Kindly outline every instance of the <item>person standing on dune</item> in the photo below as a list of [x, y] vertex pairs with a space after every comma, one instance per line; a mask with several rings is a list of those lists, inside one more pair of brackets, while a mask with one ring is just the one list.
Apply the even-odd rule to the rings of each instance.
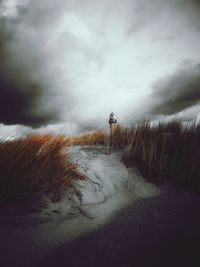
[[113, 112], [111, 112], [109, 118], [110, 131], [113, 127], [114, 127], [117, 122], [117, 118], [116, 120], [115, 115]]

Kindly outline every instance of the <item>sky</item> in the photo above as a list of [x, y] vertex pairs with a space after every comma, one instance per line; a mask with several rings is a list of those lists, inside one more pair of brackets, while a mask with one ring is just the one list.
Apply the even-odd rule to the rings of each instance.
[[114, 111], [118, 120], [122, 124], [129, 125], [139, 120], [148, 119], [159, 119], [178, 118], [186, 120], [196, 119], [200, 120], [200, 1], [196, 0], [103, 0], [99, 1], [95, 0], [0, 0], [0, 123], [30, 125], [34, 127], [57, 123], [66, 124], [75, 124], [85, 129], [89, 128], [104, 127], [108, 124], [109, 112]]

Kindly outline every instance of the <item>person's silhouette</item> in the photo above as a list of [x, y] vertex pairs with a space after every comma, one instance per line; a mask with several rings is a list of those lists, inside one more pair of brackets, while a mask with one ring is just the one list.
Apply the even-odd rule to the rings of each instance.
[[115, 119], [115, 114], [112, 112], [111, 111], [109, 118], [109, 122], [110, 128], [111, 130], [112, 126], [114, 126], [117, 122], [116, 117]]

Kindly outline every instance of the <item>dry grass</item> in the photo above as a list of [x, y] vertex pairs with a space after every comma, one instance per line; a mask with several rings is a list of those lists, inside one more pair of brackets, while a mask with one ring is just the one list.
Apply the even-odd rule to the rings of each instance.
[[101, 130], [97, 130], [97, 131], [85, 133], [80, 135], [79, 136], [68, 139], [71, 144], [76, 145], [103, 145], [108, 138], [108, 134]]
[[0, 201], [10, 201], [15, 199], [28, 197], [43, 192], [52, 191], [54, 194], [53, 200], [55, 201], [60, 199], [63, 191], [65, 187], [70, 186], [75, 179], [84, 179], [83, 175], [80, 175], [76, 170], [76, 166], [69, 162], [68, 156], [66, 150], [67, 146], [71, 144], [71, 140], [64, 138], [66, 137], [60, 136], [54, 137], [50, 135], [43, 136], [33, 136], [18, 140], [2, 142], [0, 142]]
[[6, 141], [4, 140], [0, 141], [0, 201], [10, 201], [21, 198], [26, 198], [42, 192], [46, 192], [49, 191], [54, 193], [53, 201], [57, 201], [61, 198], [64, 188], [71, 186], [71, 185], [75, 179], [85, 179], [85, 177], [76, 171], [76, 166], [68, 161], [67, 147], [71, 145], [102, 145], [108, 136], [104, 132], [99, 130], [94, 132], [86, 133], [76, 137], [68, 138], [64, 137], [64, 136], [40, 135], [31, 136], [24, 139]]
[[149, 180], [159, 184], [166, 180], [168, 180], [174, 184], [196, 192], [200, 192], [200, 126], [199, 124], [188, 124], [183, 127], [180, 122], [176, 121], [166, 123], [161, 123], [152, 125], [148, 122], [142, 123], [135, 127], [129, 129], [118, 126], [111, 132], [110, 139], [111, 146], [115, 148], [124, 149], [124, 153], [123, 160], [127, 166], [136, 166], [144, 177]]
[[117, 126], [111, 131], [110, 135], [100, 130], [94, 132], [86, 133], [76, 137], [68, 138], [61, 136], [54, 137], [50, 135], [41, 136], [37, 135], [17, 140], [0, 142], [0, 201], [9, 201], [21, 198], [29, 197], [42, 192], [54, 192], [53, 200], [56, 201], [61, 198], [64, 188], [71, 186], [74, 180], [79, 179], [85, 179], [85, 177], [77, 172], [75, 164], [70, 163], [66, 148], [71, 145], [104, 145], [109, 141], [110, 146], [124, 151], [123, 160], [127, 166], [136, 166], [145, 178], [158, 184], [168, 180], [176, 185], [192, 190], [200, 193], [200, 124], [188, 124], [183, 127], [180, 122], [175, 121], [170, 123], [161, 123], [152, 125], [148, 122], [142, 123], [132, 128], [126, 128]]

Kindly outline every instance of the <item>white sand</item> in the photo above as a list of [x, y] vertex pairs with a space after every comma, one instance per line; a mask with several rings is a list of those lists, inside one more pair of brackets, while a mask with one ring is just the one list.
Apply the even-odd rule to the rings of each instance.
[[[77, 163], [78, 169], [89, 178], [85, 181], [79, 181], [71, 188], [65, 190], [64, 195], [61, 201], [57, 203], [51, 203], [51, 195], [46, 194], [38, 197], [26, 203], [18, 203], [14, 205], [4, 206], [0, 207], [1, 216], [0, 221], [1, 251], [3, 252], [0, 260], [1, 266], [12, 266], [13, 261], [20, 266], [34, 266], [46, 254], [70, 240], [96, 229], [109, 222], [121, 209], [134, 202], [140, 199], [159, 195], [160, 191], [155, 185], [148, 183], [138, 174], [132, 169], [128, 170], [120, 160], [120, 155], [116, 152], [107, 155], [102, 148], [93, 149], [89, 148], [71, 147], [70, 152], [72, 162]], [[12, 257], [9, 256], [11, 252]]]

